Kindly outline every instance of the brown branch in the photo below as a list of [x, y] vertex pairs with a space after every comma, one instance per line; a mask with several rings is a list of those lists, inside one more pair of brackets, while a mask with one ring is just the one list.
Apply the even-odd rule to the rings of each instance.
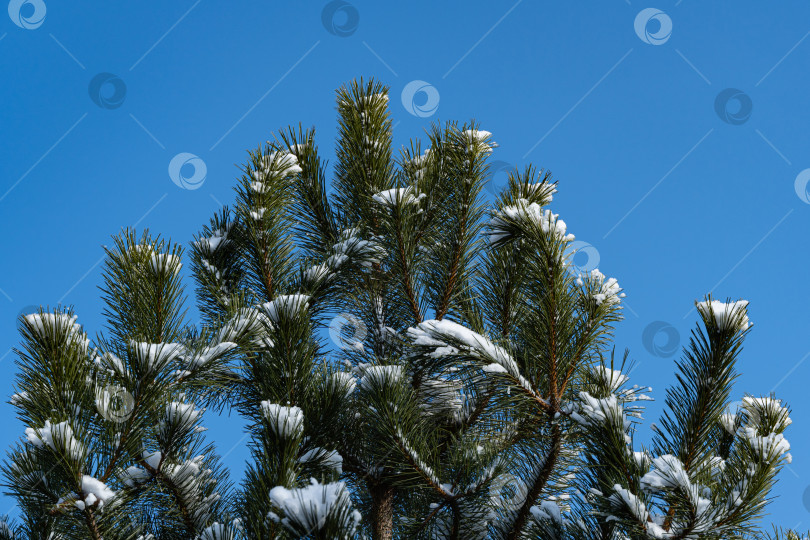
[[393, 516], [394, 498], [396, 491], [394, 487], [386, 484], [374, 482], [368, 482], [368, 486], [372, 501], [371, 515], [370, 517], [373, 540], [393, 540]]
[[552, 446], [546, 459], [544, 464], [534, 482], [528, 491], [524, 502], [519, 511], [511, 530], [506, 536], [507, 540], [518, 540], [521, 536], [522, 530], [529, 518], [531, 509], [535, 502], [542, 492], [551, 476], [561, 451], [561, 446], [562, 432], [558, 424], [552, 424]]
[[94, 514], [91, 508], [87, 508], [84, 513], [85, 517], [85, 522], [89, 530], [92, 540], [101, 540], [102, 538], [96, 522]]

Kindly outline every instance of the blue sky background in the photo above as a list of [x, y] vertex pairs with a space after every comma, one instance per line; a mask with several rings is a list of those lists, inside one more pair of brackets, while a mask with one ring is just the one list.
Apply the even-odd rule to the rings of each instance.
[[[431, 121], [476, 118], [500, 145], [492, 159], [520, 167], [530, 163], [552, 170], [560, 188], [552, 206], [607, 274], [617, 277], [627, 294], [627, 320], [617, 329], [617, 348], [629, 347], [636, 364], [633, 382], [653, 386], [655, 398], [639, 438], [647, 440], [674, 370], [673, 344], [686, 341], [697, 318], [691, 304], [706, 293], [749, 300], [753, 328], [740, 362], [735, 395], [775, 393], [792, 405], [794, 423], [788, 433], [795, 462], [781, 476], [768, 520], [810, 529], [810, 405], [805, 389], [810, 371], [810, 314], [806, 281], [810, 208], [803, 170], [810, 168], [807, 88], [810, 48], [810, 4], [793, 0], [778, 3], [614, 0], [595, 2], [410, 2], [398, 4], [353, 0], [324, 20], [325, 2], [270, 2], [194, 0], [97, 3], [88, 1], [29, 3], [13, 0], [10, 11], [21, 16], [0, 18], [0, 228], [0, 396], [12, 393], [17, 314], [33, 304], [72, 304], [89, 333], [101, 330], [101, 245], [122, 228], [136, 224], [185, 244], [222, 202], [230, 204], [237, 168], [250, 149], [287, 124], [316, 125], [322, 155], [332, 156], [336, 129], [334, 90], [353, 77], [372, 76], [390, 84], [395, 146], [421, 135]], [[248, 454], [239, 420], [210, 418], [210, 433], [238, 479]], [[178, 153], [192, 153], [206, 164], [205, 181], [186, 190], [172, 182], [167, 167]], [[0, 445], [7, 447], [24, 433], [9, 404], [0, 405]], [[99, 92], [88, 88], [98, 73], [109, 73]], [[639, 34], [633, 24], [642, 9], [658, 9], [642, 14]], [[581, 253], [576, 262], [590, 266], [595, 260]]]

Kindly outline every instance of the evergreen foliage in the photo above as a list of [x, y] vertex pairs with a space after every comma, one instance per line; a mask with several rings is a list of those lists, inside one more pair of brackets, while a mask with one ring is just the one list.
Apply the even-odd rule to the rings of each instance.
[[[394, 154], [386, 86], [360, 80], [337, 90], [339, 126], [333, 182], [317, 148], [314, 130], [290, 128], [250, 153], [238, 180], [234, 205], [217, 213], [191, 243], [189, 254], [202, 321], [194, 325], [185, 317], [180, 245], [126, 230], [107, 251], [102, 290], [107, 328], [91, 340], [69, 309], [44, 310], [22, 318], [14, 408], [27, 431], [3, 464], [4, 485], [21, 510], [19, 519], [0, 528], [0, 538], [128, 539], [419, 538], [480, 539], [749, 539], [762, 537], [757, 526], [779, 471], [790, 458], [783, 432], [790, 423], [787, 408], [774, 398], [745, 397], [739, 410], [730, 410], [736, 362], [750, 328], [746, 301], [720, 302], [708, 297], [697, 304], [699, 318], [665, 399], [666, 410], [648, 448], [633, 440], [650, 389], [629, 384], [627, 355], [614, 355], [613, 330], [622, 317], [622, 288], [599, 271], [579, 272], [573, 262], [572, 236], [561, 219], [547, 209], [557, 188], [549, 173], [531, 167], [513, 173], [493, 204], [482, 196], [494, 141], [474, 122], [433, 125], [424, 146], [418, 140]], [[206, 409], [238, 413], [247, 420], [252, 458], [242, 483], [233, 487], [201, 424]], [[775, 533], [774, 539], [799, 539], [795, 532]]]

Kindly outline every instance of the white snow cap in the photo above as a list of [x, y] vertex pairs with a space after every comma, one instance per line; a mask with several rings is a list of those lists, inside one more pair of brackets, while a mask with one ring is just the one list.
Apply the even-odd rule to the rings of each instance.
[[176, 343], [154, 343], [131, 341], [130, 344], [140, 362], [141, 366], [149, 372], [153, 370], [158, 370], [162, 369], [185, 352], [185, 348], [180, 344]]
[[304, 421], [303, 411], [298, 406], [284, 406], [266, 401], [262, 401], [261, 406], [263, 414], [268, 421], [271, 429], [277, 436], [284, 437], [292, 437], [299, 436], [303, 433]]
[[540, 506], [533, 506], [530, 508], [530, 512], [533, 518], [538, 522], [549, 521], [561, 526], [563, 525], [563, 519], [559, 505], [552, 501], [541, 501]]
[[484, 130], [465, 130], [464, 132], [465, 136], [472, 139], [475, 144], [474, 148], [480, 151], [487, 153], [491, 152], [493, 147], [497, 146], [491, 139], [492, 133]]
[[150, 266], [154, 272], [161, 273], [165, 271], [169, 271], [174, 274], [178, 274], [182, 266], [182, 265], [178, 256], [166, 253], [156, 253], [151, 256], [150, 261]]
[[[502, 366], [505, 370], [513, 375], [518, 376], [518, 367], [507, 351], [487, 338], [457, 323], [444, 319], [442, 320], [427, 320], [414, 327], [408, 329], [407, 334], [413, 345], [420, 346], [436, 347], [435, 355], [454, 354], [460, 352], [453, 346], [457, 345], [475, 352], [489, 360]], [[497, 369], [488, 366], [486, 370], [493, 372]]]
[[739, 321], [739, 330], [746, 330], [749, 326], [749, 319], [747, 315], [747, 309], [748, 301], [742, 300], [726, 303], [715, 300], [707, 301], [697, 303], [697, 308], [704, 317], [709, 317], [713, 312], [715, 324], [721, 329], [725, 329], [728, 325]]
[[199, 239], [195, 244], [199, 249], [210, 255], [216, 251], [220, 246], [224, 246], [229, 242], [225, 231], [220, 230], [215, 232], [211, 237], [204, 237]]
[[25, 431], [27, 439], [35, 446], [40, 447], [47, 446], [54, 450], [63, 450], [74, 459], [81, 459], [85, 451], [84, 445], [74, 437], [74, 433], [72, 427], [65, 421], [55, 424], [51, 424], [50, 421], [46, 420], [44, 427], [37, 429], [28, 427]]
[[232, 540], [236, 538], [236, 531], [239, 527], [239, 520], [234, 520], [233, 525], [225, 523], [214, 522], [214, 523], [202, 531], [199, 540]]
[[262, 312], [254, 308], [241, 308], [235, 316], [227, 322], [220, 331], [217, 338], [221, 342], [230, 342], [238, 340], [250, 332], [256, 332], [261, 331], [268, 327], [272, 328], [272, 324], [269, 318]]
[[81, 483], [82, 494], [84, 495], [83, 500], [77, 500], [75, 503], [78, 508], [83, 510], [86, 507], [91, 507], [96, 504], [100, 509], [107, 501], [115, 496], [116, 492], [108, 488], [106, 484], [99, 480], [91, 476], [83, 475]]
[[563, 241], [573, 241], [575, 237], [567, 232], [567, 227], [564, 221], [547, 209], [543, 209], [537, 202], [530, 203], [525, 199], [519, 199], [516, 205], [506, 205], [490, 221], [488, 235], [491, 242], [497, 242], [507, 238], [511, 235], [512, 221], [520, 225], [530, 223], [538, 225], [544, 233], [550, 234]]
[[401, 378], [403, 374], [403, 370], [402, 366], [396, 365], [364, 365], [359, 367], [362, 373], [360, 381], [360, 387], [364, 390], [368, 391], [375, 387], [381, 386], [385, 384], [396, 384]]
[[691, 485], [691, 481], [680, 460], [674, 455], [666, 454], [653, 459], [653, 470], [645, 474], [641, 479], [641, 488], [648, 492], [654, 492], [676, 488], [688, 489]]
[[203, 367], [212, 360], [220, 358], [233, 349], [237, 347], [237, 344], [229, 341], [225, 341], [211, 346], [206, 347], [199, 353], [189, 360], [189, 368], [193, 369]]
[[619, 304], [625, 295], [615, 278], [609, 278], [605, 279], [605, 275], [601, 273], [598, 269], [594, 269], [587, 275], [587, 279], [592, 286], [594, 286], [595, 291], [592, 296], [596, 300], [597, 306], [603, 303], [612, 304]]
[[788, 415], [788, 409], [781, 405], [781, 400], [769, 397], [758, 397], [747, 396], [743, 398], [743, 407], [746, 411], [748, 416], [748, 420], [747, 424], [752, 427], [759, 427], [763, 422], [763, 420], [769, 420], [778, 424], [780, 431], [789, 426], [792, 422]]
[[34, 313], [23, 316], [25, 321], [33, 333], [41, 339], [45, 339], [49, 336], [56, 336], [64, 334], [67, 343], [78, 345], [86, 350], [89, 343], [80, 325], [76, 323], [77, 316], [64, 313], [49, 313]]
[[151, 474], [144, 469], [136, 466], [131, 466], [123, 471], [121, 478], [124, 484], [131, 487], [136, 486], [136, 485], [147, 481], [151, 478]]
[[320, 484], [314, 478], [307, 487], [288, 489], [278, 485], [270, 490], [270, 498], [273, 504], [283, 513], [283, 518], [271, 512], [268, 517], [273, 520], [280, 523], [293, 532], [321, 530], [325, 525], [328, 518], [341, 519], [342, 528], [350, 529], [352, 535], [362, 517], [358, 511], [349, 512], [341, 511], [345, 508], [350, 508], [351, 500], [343, 482]]
[[306, 463], [315, 462], [322, 466], [333, 470], [338, 474], [342, 474], [342, 468], [343, 458], [336, 450], [328, 450], [318, 447], [316, 447], [306, 452], [298, 458], [298, 463]]
[[282, 317], [289, 317], [308, 307], [310, 296], [302, 294], [293, 294], [289, 295], [280, 295], [270, 302], [264, 303], [262, 306], [269, 319], [274, 323], [278, 323]]
[[302, 170], [298, 163], [298, 159], [294, 154], [285, 152], [272, 152], [260, 158], [259, 169], [252, 174], [257, 181], [261, 181], [267, 175], [274, 173], [280, 173], [285, 176], [300, 173]]
[[194, 408], [194, 404], [190, 403], [185, 403], [174, 401], [166, 405], [166, 418], [169, 425], [183, 429], [187, 429], [194, 425], [201, 416], [202, 411]]
[[592, 368], [593, 373], [607, 383], [611, 391], [612, 392], [616, 390], [622, 385], [628, 381], [629, 377], [623, 374], [618, 370], [614, 370], [602, 365], [597, 365]]
[[356, 381], [352, 373], [346, 372], [335, 372], [330, 376], [336, 386], [343, 388], [345, 388], [346, 393], [346, 397], [351, 396], [354, 392], [356, 388]]
[[422, 194], [414, 194], [412, 187], [407, 187], [403, 188], [394, 188], [377, 193], [372, 196], [373, 201], [386, 206], [394, 206], [398, 204], [411, 204], [419, 202], [426, 195]]

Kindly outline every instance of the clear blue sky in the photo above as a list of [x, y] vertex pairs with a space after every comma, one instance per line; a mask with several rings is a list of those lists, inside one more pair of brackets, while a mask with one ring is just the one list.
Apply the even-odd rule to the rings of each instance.
[[[322, 155], [332, 156], [336, 129], [333, 90], [356, 76], [375, 76], [390, 85], [395, 144], [402, 144], [436, 120], [476, 118], [500, 145], [492, 159], [522, 167], [529, 162], [552, 170], [560, 185], [551, 209], [559, 212], [577, 238], [592, 245], [602, 271], [617, 278], [627, 293], [627, 320], [617, 329], [617, 348], [629, 347], [636, 363], [632, 381], [652, 386], [657, 399], [640, 434], [646, 440], [675, 367], [666, 339], [685, 341], [697, 318], [691, 303], [706, 293], [749, 300], [753, 329], [741, 359], [735, 395], [775, 393], [792, 405], [794, 423], [788, 433], [795, 462], [780, 477], [772, 518], [786, 526], [810, 527], [810, 512], [802, 501], [810, 480], [810, 401], [805, 390], [810, 368], [810, 312], [806, 282], [810, 207], [803, 170], [810, 168], [807, 87], [810, 52], [810, 4], [793, 0], [779, 3], [615, 0], [586, 2], [377, 2], [354, 0], [349, 4], [194, 0], [123, 2], [12, 0], [9, 17], [0, 18], [0, 212], [0, 396], [12, 391], [17, 314], [31, 304], [72, 304], [90, 334], [101, 329], [99, 294], [101, 245], [122, 228], [136, 223], [185, 244], [222, 202], [231, 203], [237, 162], [275, 130], [292, 123], [318, 127]], [[247, 455], [239, 421], [212, 418], [210, 435], [238, 473]], [[180, 153], [193, 154], [206, 171], [180, 188], [169, 176], [169, 163]], [[23, 434], [10, 405], [0, 405], [0, 443], [4, 448]], [[187, 163], [181, 174], [192, 178], [195, 167]]]

